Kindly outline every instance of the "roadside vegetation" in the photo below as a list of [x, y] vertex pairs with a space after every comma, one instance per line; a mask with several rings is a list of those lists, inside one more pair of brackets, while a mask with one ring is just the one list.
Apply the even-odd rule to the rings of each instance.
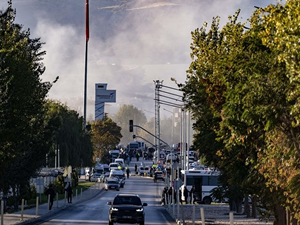
[[[240, 212], [243, 199], [247, 200], [248, 196], [252, 196], [252, 216], [256, 216], [256, 209], [263, 208], [275, 216], [275, 224], [283, 225], [291, 223], [295, 224], [300, 221], [300, 195], [299, 188], [300, 176], [299, 163], [300, 149], [299, 145], [300, 129], [300, 93], [299, 82], [300, 78], [299, 49], [300, 32], [299, 28], [300, 18], [300, 6], [298, 0], [287, 0], [287, 1], [262, 8], [257, 7], [246, 24], [239, 22], [239, 9], [224, 26], [220, 28], [220, 17], [214, 17], [210, 26], [206, 24], [192, 32], [191, 55], [192, 62], [187, 73], [186, 83], [178, 85], [184, 93], [184, 99], [195, 120], [194, 128], [198, 131], [195, 136], [194, 145], [200, 152], [207, 164], [215, 166], [223, 172], [221, 180], [224, 187], [224, 192], [229, 198], [231, 208]], [[245, 204], [245, 213], [251, 217], [250, 206]]]

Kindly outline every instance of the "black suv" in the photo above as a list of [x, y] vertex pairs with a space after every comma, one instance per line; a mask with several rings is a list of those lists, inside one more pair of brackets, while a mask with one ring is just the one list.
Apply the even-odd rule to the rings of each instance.
[[109, 225], [113, 225], [114, 221], [116, 223], [139, 223], [140, 225], [144, 225], [145, 221], [145, 215], [143, 206], [147, 206], [147, 203], [142, 203], [140, 198], [138, 195], [130, 194], [117, 194], [114, 199], [113, 202], [107, 202], [107, 204], [111, 206], [109, 210]]

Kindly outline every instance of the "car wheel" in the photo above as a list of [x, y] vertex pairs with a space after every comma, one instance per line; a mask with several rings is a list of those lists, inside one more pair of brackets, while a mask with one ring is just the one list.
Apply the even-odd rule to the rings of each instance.
[[109, 225], [113, 225], [113, 222], [111, 221], [109, 221]]
[[119, 189], [115, 189], [118, 191], [119, 191]]
[[204, 205], [205, 204], [209, 204], [207, 205], [211, 204], [212, 200], [210, 197], [205, 197], [203, 200]]

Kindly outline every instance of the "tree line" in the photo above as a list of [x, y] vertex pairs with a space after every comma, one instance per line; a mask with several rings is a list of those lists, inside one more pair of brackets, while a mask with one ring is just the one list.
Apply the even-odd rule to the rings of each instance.
[[0, 193], [6, 196], [10, 193], [16, 208], [21, 198], [32, 190], [29, 184], [30, 177], [34, 177], [39, 169], [46, 166], [54, 167], [55, 150], [60, 150], [60, 166], [64, 167], [71, 165], [75, 167], [92, 166], [99, 146], [96, 140], [100, 137], [104, 140], [100, 147], [105, 148], [108, 153], [108, 148], [118, 144], [121, 138], [120, 127], [109, 118], [88, 124], [91, 129], [83, 128], [83, 119], [76, 111], [72, 110], [65, 104], [46, 98], [51, 87], [59, 80], [59, 76], [52, 82], [42, 82], [41, 77], [45, 71], [45, 67], [42, 62], [46, 52], [42, 50], [43, 43], [37, 38], [31, 38], [29, 29], [24, 31], [22, 25], [15, 23], [16, 12], [12, 7], [12, 1], [8, 1], [8, 7], [4, 12], [0, 11], [0, 166]]
[[[234, 194], [238, 201], [242, 201], [244, 194], [252, 196], [254, 200], [253, 204], [265, 208], [275, 216], [275, 224], [297, 224], [300, 220], [300, 173], [299, 166], [300, 104], [299, 74], [300, 42], [300, 6], [298, 0], [288, 0], [283, 3], [272, 4], [264, 8], [257, 7], [246, 23], [238, 22], [239, 16], [239, 10], [232, 16], [224, 26], [220, 28], [220, 17], [213, 17], [210, 28], [206, 22], [202, 27], [192, 32], [191, 55], [191, 63], [188, 70], [185, 83], [178, 85], [184, 93], [184, 100], [188, 109], [192, 112], [195, 120], [194, 128], [196, 131], [194, 143], [208, 164], [214, 165], [223, 172], [221, 180], [228, 193]], [[246, 213], [250, 216], [249, 209]], [[241, 191], [239, 196], [237, 190]]]

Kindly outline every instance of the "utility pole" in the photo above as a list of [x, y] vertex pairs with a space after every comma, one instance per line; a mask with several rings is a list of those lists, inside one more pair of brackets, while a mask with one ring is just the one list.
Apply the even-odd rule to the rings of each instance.
[[159, 93], [162, 86], [163, 81], [157, 80], [155, 82], [154, 80], [155, 88], [155, 136], [159, 137], [156, 140], [155, 138], [155, 143], [157, 147], [157, 153], [158, 161], [160, 158], [160, 99], [160, 93]]

